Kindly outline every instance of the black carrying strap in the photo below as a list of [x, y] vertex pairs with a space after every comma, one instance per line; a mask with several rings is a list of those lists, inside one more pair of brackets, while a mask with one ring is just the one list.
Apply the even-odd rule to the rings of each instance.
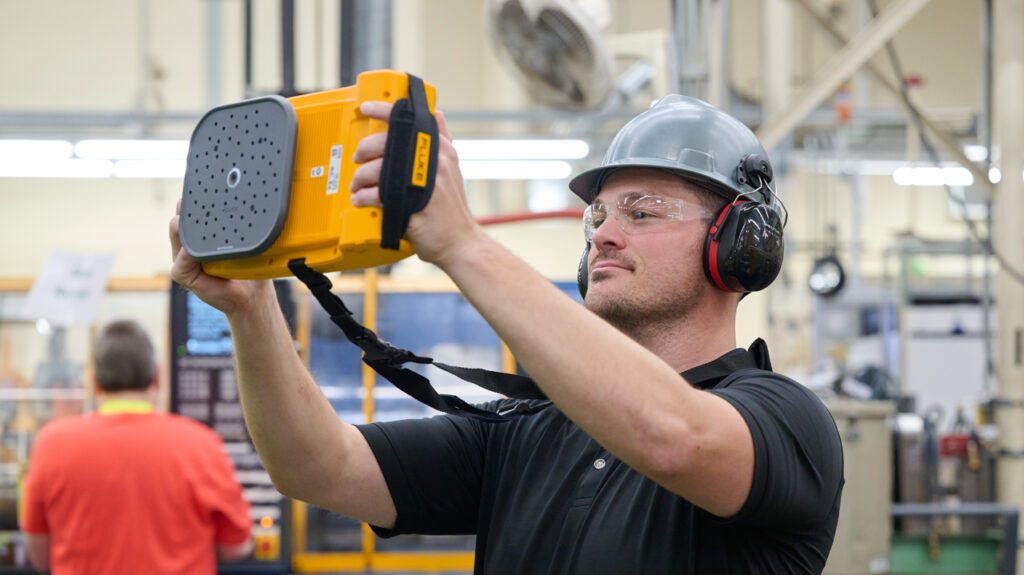
[[380, 198], [383, 206], [381, 248], [399, 250], [399, 242], [405, 232], [410, 216], [424, 208], [429, 201], [435, 181], [438, 150], [438, 125], [428, 106], [424, 85], [421, 79], [410, 74], [408, 78], [408, 97], [395, 102], [389, 121], [388, 132], [379, 183]]
[[458, 367], [436, 362], [431, 358], [418, 356], [407, 350], [398, 348], [381, 339], [372, 331], [359, 323], [337, 295], [331, 292], [332, 285], [328, 277], [305, 266], [305, 258], [291, 260], [287, 266], [297, 278], [305, 284], [336, 325], [340, 327], [348, 339], [364, 352], [363, 361], [378, 373], [408, 395], [428, 406], [446, 413], [472, 418], [491, 423], [508, 421], [508, 417], [493, 412], [482, 410], [453, 395], [438, 393], [424, 376], [400, 365], [409, 362], [434, 365], [462, 379], [494, 392], [518, 399], [547, 399], [543, 393], [531, 379], [522, 376], [473, 368]]

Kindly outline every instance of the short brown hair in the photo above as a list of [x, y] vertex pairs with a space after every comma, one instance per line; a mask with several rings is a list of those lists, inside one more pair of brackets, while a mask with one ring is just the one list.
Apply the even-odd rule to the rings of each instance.
[[133, 321], [118, 321], [109, 324], [101, 331], [94, 344], [93, 357], [95, 378], [101, 390], [107, 392], [147, 389], [152, 382], [155, 370], [155, 352], [149, 337], [138, 323]]
[[683, 178], [686, 185], [697, 197], [699, 203], [705, 208], [717, 215], [730, 200], [721, 194], [713, 190], [704, 183], [690, 179]]

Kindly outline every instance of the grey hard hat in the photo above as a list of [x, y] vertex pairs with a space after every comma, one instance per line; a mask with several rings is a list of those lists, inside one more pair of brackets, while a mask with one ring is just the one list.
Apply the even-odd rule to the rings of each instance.
[[607, 177], [615, 170], [627, 167], [647, 167], [665, 170], [702, 184], [731, 201], [741, 194], [756, 191], [762, 182], [751, 181], [750, 170], [739, 169], [747, 160], [756, 159], [762, 172], [771, 180], [771, 168], [767, 161], [767, 153], [750, 129], [733, 117], [701, 100], [691, 97], [673, 94], [663, 98], [647, 110], [630, 120], [615, 136], [600, 166], [577, 175], [569, 184], [571, 190], [589, 204], [595, 199]]

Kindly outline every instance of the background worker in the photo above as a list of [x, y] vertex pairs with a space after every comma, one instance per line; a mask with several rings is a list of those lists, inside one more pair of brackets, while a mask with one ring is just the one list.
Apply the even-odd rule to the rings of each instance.
[[[270, 283], [212, 278], [180, 248], [176, 217], [170, 224], [174, 279], [228, 315], [234, 339], [240, 394], [251, 434], [276, 487], [286, 494], [370, 523], [381, 536], [405, 533], [475, 533], [477, 573], [817, 573], [822, 570], [835, 533], [842, 483], [842, 454], [837, 429], [825, 407], [804, 387], [772, 372], [763, 341], [746, 350], [735, 348], [735, 312], [742, 292], [765, 287], [779, 271], [783, 222], [775, 210], [770, 167], [751, 161], [747, 175], [737, 170], [746, 158], [768, 156], [751, 132], [736, 120], [698, 100], [671, 96], [624, 126], [600, 167], [575, 178], [570, 187], [589, 204], [584, 223], [589, 249], [580, 274], [588, 288], [583, 308], [482, 231], [468, 210], [455, 151], [440, 114], [441, 142], [435, 187], [429, 204], [412, 218], [406, 231], [420, 258], [440, 266], [503, 339], [551, 402], [502, 400], [486, 407], [513, 414], [510, 423], [490, 424], [449, 416], [357, 426], [342, 423], [295, 355]], [[380, 206], [378, 187], [385, 135], [364, 137], [356, 151], [352, 201], [357, 206]], [[365, 115], [386, 121], [392, 106], [372, 101], [360, 107]], [[717, 227], [732, 230], [732, 243], [722, 243]]]
[[25, 487], [21, 524], [31, 564], [38, 570], [61, 574], [215, 574], [217, 560], [232, 561], [247, 557], [252, 549], [250, 509], [219, 436], [203, 424], [177, 415], [155, 412], [158, 380], [153, 345], [143, 329], [133, 321], [117, 321], [103, 328], [94, 344], [94, 383], [99, 407], [95, 413], [56, 420], [43, 427], [33, 445]]

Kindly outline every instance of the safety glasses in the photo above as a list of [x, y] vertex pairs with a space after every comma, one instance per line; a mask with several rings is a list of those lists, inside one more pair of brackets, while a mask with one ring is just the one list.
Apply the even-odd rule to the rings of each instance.
[[597, 200], [585, 209], [583, 217], [585, 239], [588, 243], [592, 241], [594, 233], [608, 218], [610, 213], [624, 233], [632, 235], [668, 230], [667, 224], [674, 221], [678, 222], [701, 219], [712, 219], [713, 213], [695, 202], [674, 198], [667, 198], [657, 195], [636, 193], [625, 195], [613, 205], [605, 204]]

